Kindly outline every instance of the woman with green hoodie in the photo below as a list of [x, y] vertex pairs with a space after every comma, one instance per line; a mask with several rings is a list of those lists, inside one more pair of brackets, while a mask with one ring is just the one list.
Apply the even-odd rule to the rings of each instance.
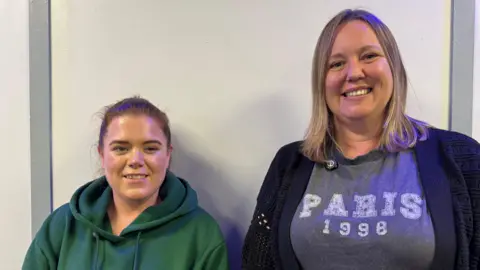
[[80, 187], [73, 195], [70, 202], [58, 208], [48, 217], [35, 237], [26, 255], [22, 270], [66, 269], [70, 270], [83, 269], [142, 270], [157, 269], [180, 270], [229, 270], [226, 246], [221, 232], [217, 223], [208, 213], [198, 206], [196, 193], [187, 182], [171, 173], [168, 169], [172, 150], [169, 120], [163, 112], [146, 100], [138, 97], [133, 97], [122, 100], [107, 108], [100, 129], [98, 151], [104, 172], [103, 176]]

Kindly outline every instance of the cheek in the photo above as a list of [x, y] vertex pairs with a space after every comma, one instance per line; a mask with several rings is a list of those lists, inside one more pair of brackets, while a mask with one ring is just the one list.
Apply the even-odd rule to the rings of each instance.
[[108, 154], [104, 155], [103, 161], [102, 161], [104, 169], [109, 170], [115, 170], [116, 168], [123, 167], [124, 162], [123, 158], [112, 154]]
[[335, 103], [338, 103], [339, 94], [341, 91], [343, 85], [343, 81], [340, 74], [330, 73], [328, 73], [325, 79], [325, 98], [327, 105], [331, 110], [333, 108], [331, 107], [336, 107]]
[[391, 70], [387, 62], [385, 61], [381, 61], [383, 62], [380, 62], [376, 65], [371, 67], [371, 69], [369, 73], [374, 77], [376, 78], [382, 83], [383, 87], [390, 88], [389, 90], [392, 90], [393, 84], [393, 79]]
[[149, 166], [152, 171], [157, 172], [164, 172], [167, 168], [168, 167], [170, 158], [168, 154], [162, 153], [162, 154], [146, 157], [145, 161]]
[[338, 94], [340, 92], [343, 85], [343, 82], [341, 74], [337, 73], [327, 73], [327, 75], [325, 79], [325, 88], [327, 96], [334, 94]]

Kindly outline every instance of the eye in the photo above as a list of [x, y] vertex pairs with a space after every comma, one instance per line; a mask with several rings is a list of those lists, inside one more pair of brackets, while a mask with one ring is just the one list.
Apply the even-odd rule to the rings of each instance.
[[378, 58], [378, 54], [374, 53], [368, 53], [364, 55], [363, 58], [363, 59], [368, 60], [372, 60], [376, 58], [377, 56]]
[[128, 149], [126, 147], [120, 146], [114, 146], [112, 149], [113, 152], [122, 153], [127, 151]]
[[343, 66], [343, 62], [339, 61], [335, 62], [333, 62], [329, 64], [329, 69], [338, 69], [342, 67]]
[[159, 151], [159, 147], [153, 146], [149, 146], [145, 148], [145, 151], [149, 153], [153, 153]]

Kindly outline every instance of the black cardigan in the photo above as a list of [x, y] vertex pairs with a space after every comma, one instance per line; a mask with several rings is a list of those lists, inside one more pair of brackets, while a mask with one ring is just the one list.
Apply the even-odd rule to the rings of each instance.
[[[427, 140], [417, 143], [414, 149], [420, 177], [433, 223], [435, 235], [435, 252], [431, 269], [463, 269], [479, 269], [480, 245], [480, 144], [473, 139], [460, 133], [431, 128]], [[267, 270], [271, 269], [297, 270], [302, 269], [296, 258], [290, 240], [290, 227], [293, 216], [307, 186], [314, 162], [300, 153], [300, 141], [283, 146], [276, 154], [269, 168], [258, 195], [253, 217], [246, 236], [242, 252], [242, 270]]]

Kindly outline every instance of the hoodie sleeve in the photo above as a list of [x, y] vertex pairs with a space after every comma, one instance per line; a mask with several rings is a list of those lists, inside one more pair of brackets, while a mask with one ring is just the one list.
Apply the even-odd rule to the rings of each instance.
[[228, 254], [225, 242], [222, 242], [209, 252], [205, 259], [200, 263], [199, 267], [195, 269], [199, 270], [209, 270], [213, 269], [218, 270], [229, 270]]
[[56, 210], [45, 220], [28, 249], [23, 262], [22, 270], [53, 270], [57, 269], [58, 257], [63, 237], [63, 234], [65, 230], [66, 222], [69, 210], [68, 205], [64, 205]]
[[54, 270], [55, 268], [49, 264], [48, 260], [43, 251], [38, 245], [35, 240], [31, 243], [26, 255], [22, 266], [22, 270], [32, 270], [36, 269], [43, 270]]

